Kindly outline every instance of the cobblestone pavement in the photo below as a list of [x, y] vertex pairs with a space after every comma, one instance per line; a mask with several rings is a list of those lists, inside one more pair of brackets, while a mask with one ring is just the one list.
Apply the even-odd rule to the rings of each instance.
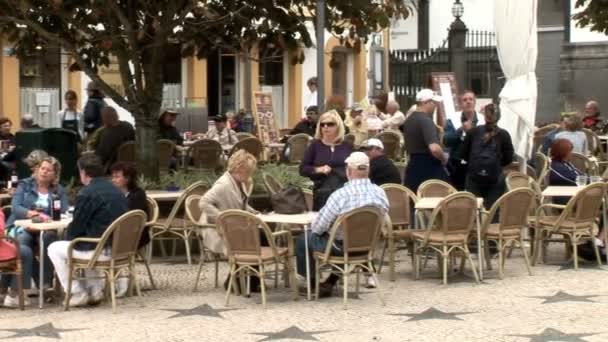
[[[563, 261], [563, 249], [558, 249], [548, 260], [554, 263], [533, 267], [534, 276], [528, 276], [521, 255], [515, 253], [506, 263], [505, 280], [499, 280], [496, 269], [487, 272], [485, 282], [476, 286], [468, 267], [465, 276], [452, 275], [448, 286], [441, 285], [435, 262], [432, 258], [419, 281], [412, 280], [410, 261], [405, 252], [400, 252], [396, 282], [389, 282], [386, 267], [380, 278], [387, 306], [382, 306], [375, 292], [362, 287], [359, 299], [351, 298], [345, 311], [339, 295], [318, 301], [307, 302], [302, 296], [298, 301], [291, 300], [291, 293], [283, 287], [274, 290], [273, 281], [268, 281], [268, 308], [263, 310], [259, 295], [253, 294], [251, 298], [233, 296], [229, 307], [224, 306], [224, 291], [213, 287], [213, 264], [206, 264], [204, 276], [196, 293], [191, 292], [197, 268], [180, 262], [157, 261], [152, 266], [159, 290], [145, 290], [142, 296], [118, 300], [117, 314], [113, 314], [109, 302], [97, 307], [74, 308], [65, 313], [58, 304], [47, 304], [42, 311], [33, 304], [24, 311], [0, 308], [0, 339], [23, 341], [42, 341], [58, 339], [69, 341], [303, 341], [608, 341], [608, 291], [608, 268], [589, 267], [577, 271], [560, 266]], [[143, 268], [137, 265], [144, 289], [150, 287]], [[220, 284], [227, 273], [223, 263], [220, 270]]]

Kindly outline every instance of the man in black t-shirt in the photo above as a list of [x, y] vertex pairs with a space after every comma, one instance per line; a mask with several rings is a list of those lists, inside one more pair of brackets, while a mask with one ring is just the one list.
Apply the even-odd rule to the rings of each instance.
[[103, 165], [111, 164], [116, 158], [118, 148], [125, 142], [135, 140], [135, 132], [133, 126], [127, 122], [119, 120], [118, 114], [113, 107], [107, 106], [102, 109], [102, 118], [104, 126], [95, 149], [95, 154], [101, 158]]
[[401, 184], [401, 177], [399, 171], [392, 161], [384, 154], [384, 147], [382, 142], [378, 139], [373, 138], [364, 142], [363, 147], [370, 160], [370, 178], [371, 182], [379, 186], [390, 183]]

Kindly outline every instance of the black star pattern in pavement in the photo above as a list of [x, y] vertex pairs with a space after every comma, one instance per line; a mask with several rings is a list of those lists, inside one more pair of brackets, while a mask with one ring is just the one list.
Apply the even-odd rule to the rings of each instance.
[[582, 296], [572, 295], [562, 291], [558, 291], [555, 295], [549, 296], [533, 296], [528, 298], [533, 298], [546, 299], [540, 304], [546, 304], [564, 302], [587, 302], [596, 303], [588, 298], [599, 297], [596, 295], [580, 295]]
[[9, 339], [25, 337], [43, 337], [57, 339], [61, 339], [60, 333], [72, 331], [84, 330], [82, 329], [63, 329], [55, 328], [52, 323], [47, 323], [42, 325], [27, 329], [0, 329], [0, 331], [12, 332], [15, 335], [7, 336], [2, 339]]
[[444, 312], [434, 308], [434, 306], [420, 313], [409, 313], [389, 314], [395, 316], [411, 316], [407, 321], [415, 321], [435, 319], [450, 320], [463, 320], [456, 316], [462, 315], [474, 313], [475, 312]]
[[207, 304], [204, 304], [191, 309], [162, 309], [165, 311], [170, 311], [177, 313], [167, 319], [182, 317], [193, 316], [205, 316], [210, 317], [225, 318], [220, 314], [221, 312], [237, 310], [239, 309], [215, 309]]
[[510, 335], [508, 336], [521, 337], [525, 337], [530, 339], [529, 342], [555, 342], [553, 341], [562, 342], [588, 342], [583, 337], [595, 335], [598, 333], [587, 333], [571, 334], [567, 334], [555, 329], [551, 328], [545, 328], [540, 334], [516, 335]]
[[266, 336], [265, 338], [258, 341], [258, 342], [278, 340], [288, 339], [291, 340], [298, 340], [317, 341], [314, 335], [326, 333], [333, 330], [317, 331], [304, 331], [296, 326], [292, 326], [281, 331], [275, 332], [250, 333], [254, 335]]

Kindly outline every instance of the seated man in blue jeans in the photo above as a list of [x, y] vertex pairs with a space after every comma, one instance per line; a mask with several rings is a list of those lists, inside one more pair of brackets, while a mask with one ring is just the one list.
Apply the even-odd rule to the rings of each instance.
[[[389, 205], [385, 191], [376, 185], [372, 184], [369, 178], [369, 159], [365, 153], [359, 152], [354, 152], [345, 160], [348, 182], [340, 189], [331, 194], [325, 205], [321, 209], [318, 216], [313, 221], [311, 227], [311, 233], [308, 240], [308, 251], [306, 251], [304, 238], [302, 234], [296, 243], [296, 250], [297, 272], [302, 277], [306, 277], [306, 253], [309, 253], [311, 277], [314, 277], [315, 263], [313, 252], [325, 252], [329, 236], [330, 230], [335, 221], [342, 215], [356, 209], [367, 206], [372, 206], [381, 210], [383, 214], [387, 214]], [[331, 274], [320, 286], [319, 297], [330, 297], [333, 287], [339, 278], [337, 275]], [[342, 255], [342, 247], [343, 233], [340, 229], [336, 235], [336, 240], [332, 248], [332, 255]], [[311, 279], [311, 284], [315, 283], [315, 279]]]

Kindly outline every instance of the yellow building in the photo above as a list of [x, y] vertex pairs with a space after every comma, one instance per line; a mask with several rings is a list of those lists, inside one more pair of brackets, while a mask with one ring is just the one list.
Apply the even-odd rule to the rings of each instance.
[[[251, 62], [247, 65], [245, 57], [217, 52], [207, 59], [181, 58], [178, 49], [169, 52], [165, 68], [164, 105], [174, 107], [205, 107], [210, 116], [246, 107], [244, 101], [251, 100], [251, 96], [245, 96], [246, 82], [251, 82], [251, 91], [268, 91], [273, 93], [273, 107], [280, 127], [292, 127], [301, 119], [305, 99], [309, 93], [305, 82], [311, 77], [316, 76], [316, 49], [303, 49], [305, 60], [300, 64], [293, 64], [293, 53], [284, 54], [280, 51], [269, 49], [253, 49]], [[11, 45], [5, 40], [0, 40], [1, 54], [0, 59], [0, 115], [8, 117], [17, 125], [22, 114], [30, 112], [43, 127], [53, 127], [59, 124], [57, 113], [63, 106], [63, 95], [69, 88], [79, 93], [80, 106], [86, 99], [85, 87], [89, 79], [82, 72], [68, 72], [68, 57], [57, 49], [46, 49], [21, 61], [11, 55]], [[388, 86], [388, 48], [381, 43], [388, 42], [387, 33], [382, 33], [373, 38], [367, 46], [363, 45], [359, 51], [341, 46], [338, 39], [328, 34], [325, 44], [325, 92], [326, 98], [332, 95], [343, 95], [348, 105], [361, 100], [376, 90], [386, 90]], [[104, 80], [120, 91], [122, 86], [116, 70], [112, 67], [101, 72]]]

